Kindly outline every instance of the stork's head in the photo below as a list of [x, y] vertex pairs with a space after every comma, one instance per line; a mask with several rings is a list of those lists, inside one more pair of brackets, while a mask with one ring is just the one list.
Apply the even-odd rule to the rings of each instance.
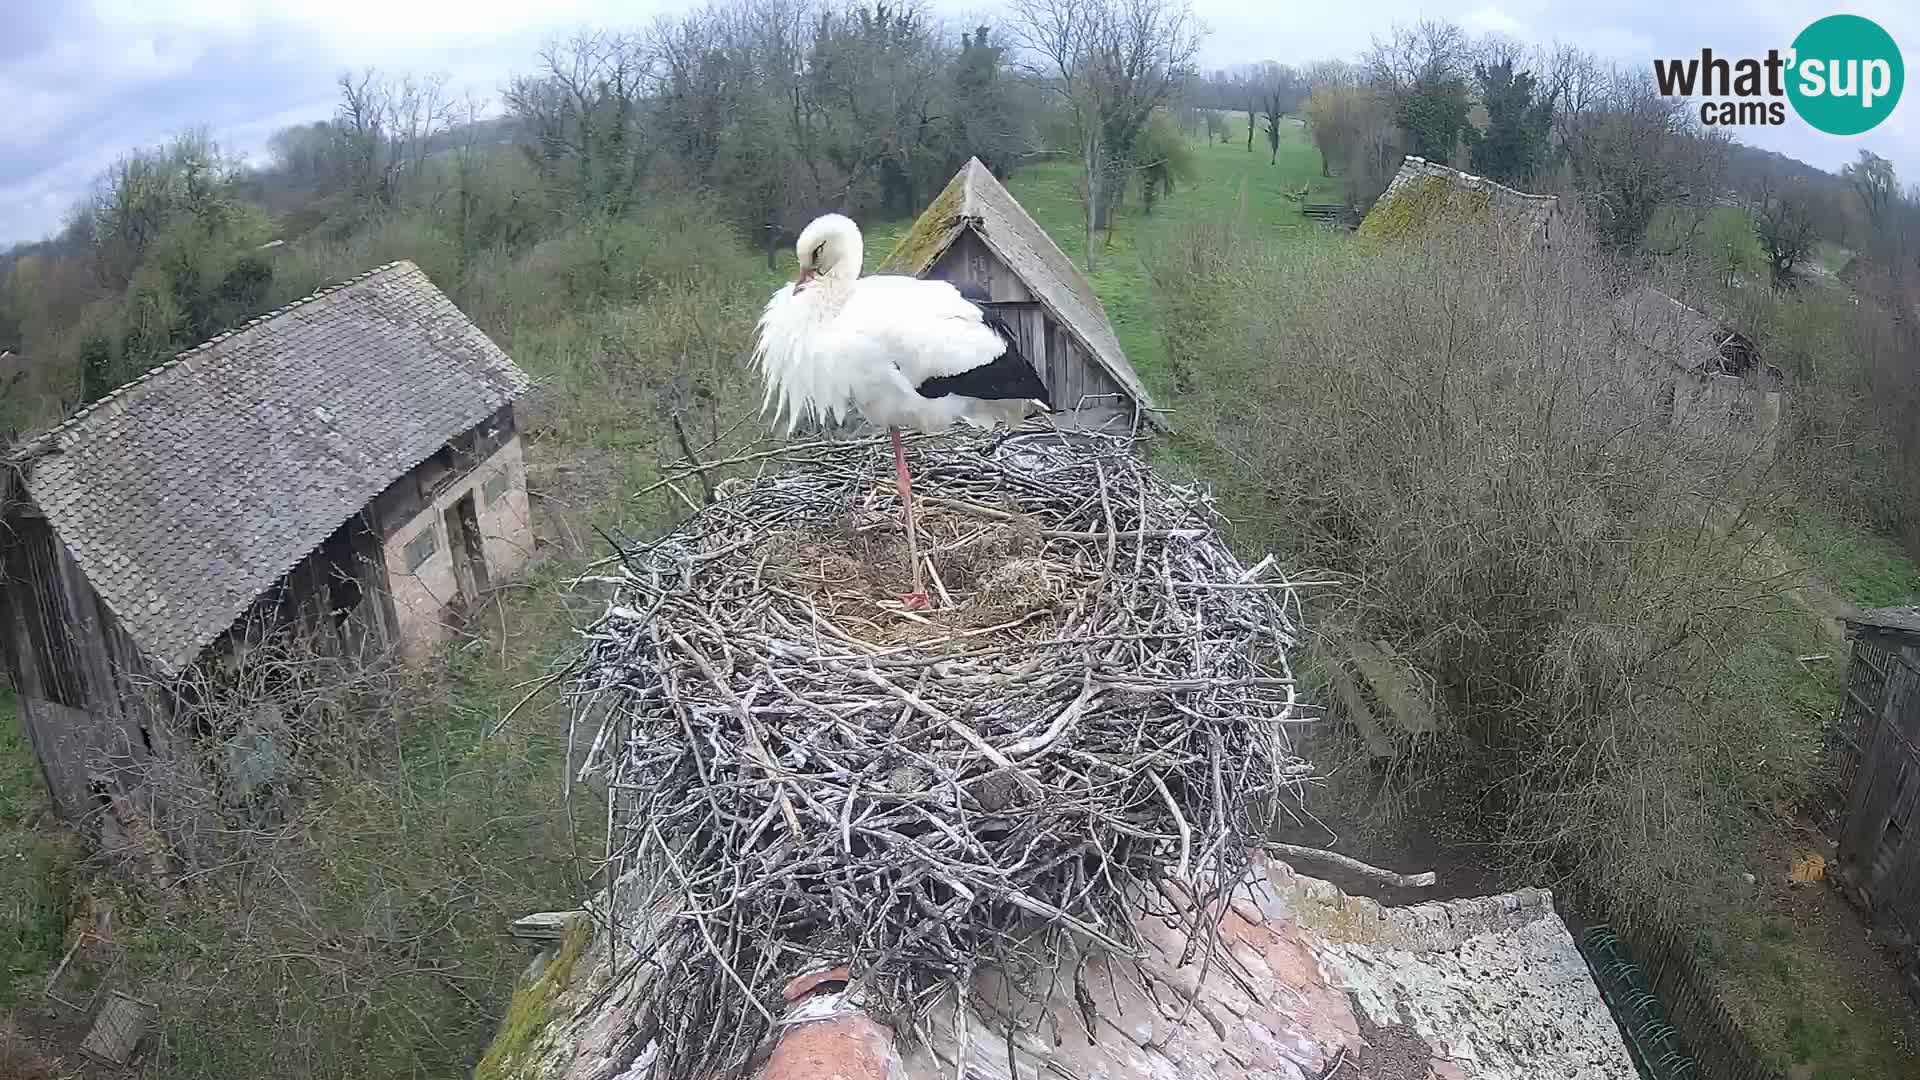
[[799, 273], [794, 286], [796, 292], [803, 290], [816, 278], [826, 278], [849, 283], [858, 278], [862, 260], [862, 238], [858, 226], [847, 217], [837, 214], [827, 214], [815, 219], [801, 233], [795, 248], [799, 264]]

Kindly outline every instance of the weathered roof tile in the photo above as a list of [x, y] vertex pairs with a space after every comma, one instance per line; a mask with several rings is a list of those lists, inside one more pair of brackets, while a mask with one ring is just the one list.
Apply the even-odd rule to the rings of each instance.
[[527, 389], [527, 377], [411, 263], [398, 261], [225, 333], [140, 376], [23, 448], [33, 459], [27, 488], [106, 604], [151, 663], [164, 673], [179, 671], [240, 616], [251, 602], [397, 478]]

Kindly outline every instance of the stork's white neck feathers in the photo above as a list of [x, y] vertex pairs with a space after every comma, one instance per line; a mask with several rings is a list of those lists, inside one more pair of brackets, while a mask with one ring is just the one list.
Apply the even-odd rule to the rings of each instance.
[[[863, 259], [863, 239], [858, 226], [846, 216], [830, 214], [816, 219], [803, 230], [796, 244], [802, 285], [795, 291], [803, 296], [818, 286], [849, 286], [859, 278]], [[839, 298], [844, 303], [844, 287]]]
[[847, 217], [832, 213], [813, 220], [802, 232], [795, 246], [799, 267], [798, 281], [776, 292], [763, 313], [754, 359], [767, 380], [762, 410], [777, 406], [776, 417], [785, 416], [790, 434], [804, 416], [817, 415], [831, 425], [849, 412], [853, 389], [847, 372], [821, 344], [821, 331], [839, 315], [851, 297], [862, 266], [863, 242], [859, 227]]

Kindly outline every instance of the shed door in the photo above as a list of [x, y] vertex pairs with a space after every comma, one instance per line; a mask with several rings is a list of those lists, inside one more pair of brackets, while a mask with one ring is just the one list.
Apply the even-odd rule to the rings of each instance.
[[996, 302], [980, 305], [988, 311], [989, 317], [997, 319], [1014, 332], [1016, 347], [1031, 365], [1051, 392], [1056, 384], [1050, 375], [1044, 311], [1038, 302]]

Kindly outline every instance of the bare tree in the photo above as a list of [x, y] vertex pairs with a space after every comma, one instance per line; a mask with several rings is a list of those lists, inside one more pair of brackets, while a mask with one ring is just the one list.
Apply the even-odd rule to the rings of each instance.
[[513, 78], [503, 95], [507, 110], [524, 125], [531, 140], [527, 153], [546, 185], [588, 209], [617, 215], [631, 203], [648, 157], [641, 127], [642, 106], [649, 90], [651, 50], [645, 38], [632, 34], [589, 31], [541, 49], [537, 74]]
[[1899, 253], [1903, 245], [1903, 231], [1894, 217], [1901, 206], [1900, 191], [1892, 162], [1862, 148], [1857, 161], [1844, 167], [1842, 174], [1855, 195], [1863, 221], [1863, 242], [1857, 245], [1871, 254], [1892, 272], [1901, 273], [1905, 268]]
[[1557, 44], [1542, 50], [1541, 72], [1544, 85], [1553, 102], [1553, 121], [1549, 134], [1550, 168], [1564, 161], [1569, 149], [1581, 135], [1605, 97], [1613, 77], [1594, 54], [1571, 45]]
[[1303, 81], [1297, 72], [1285, 65], [1269, 62], [1258, 66], [1256, 73], [1259, 87], [1258, 100], [1264, 124], [1264, 132], [1270, 147], [1270, 164], [1277, 164], [1277, 152], [1281, 139], [1282, 121], [1285, 115], [1298, 111], [1304, 91]]
[[1600, 235], [1616, 248], [1629, 249], [1641, 246], [1655, 210], [1668, 205], [1688, 214], [1692, 224], [1674, 249], [1686, 248], [1720, 192], [1726, 172], [1729, 138], [1718, 130], [1702, 131], [1695, 124], [1685, 102], [1661, 96], [1647, 75], [1615, 72], [1592, 107], [1566, 128], [1565, 150], [1575, 182]]
[[134, 152], [122, 158], [96, 179], [94, 193], [75, 210], [75, 228], [86, 238], [99, 284], [112, 289], [126, 289], [145, 256], [171, 223], [185, 215], [209, 221], [231, 207], [224, 195], [238, 162], [223, 153], [203, 127], [181, 133], [162, 146]]
[[1094, 266], [1094, 234], [1107, 225], [1112, 208], [1124, 188], [1134, 142], [1154, 110], [1172, 101], [1182, 81], [1190, 75], [1205, 30], [1187, 0], [1015, 0], [1012, 25], [1020, 41], [1036, 59], [1036, 74], [1043, 79], [1070, 114], [1084, 173], [1085, 251], [1088, 268]]
[[1843, 175], [1859, 199], [1870, 229], [1876, 231], [1887, 227], [1889, 211], [1899, 199], [1899, 190], [1894, 167], [1890, 161], [1862, 148], [1858, 160], [1844, 167]]
[[1323, 86], [1334, 87], [1351, 87], [1359, 85], [1362, 80], [1360, 71], [1351, 63], [1340, 59], [1329, 59], [1314, 62], [1305, 68], [1303, 77], [1309, 89], [1316, 89]]
[[1424, 82], [1464, 81], [1470, 71], [1474, 50], [1466, 34], [1458, 25], [1442, 20], [1427, 19], [1409, 26], [1396, 24], [1385, 38], [1375, 37], [1363, 58], [1363, 63], [1372, 79], [1400, 88], [1408, 88]]
[[457, 105], [446, 89], [446, 75], [388, 77], [369, 67], [357, 75], [345, 72], [336, 80], [341, 94], [334, 123], [345, 143], [353, 188], [363, 197], [386, 207], [397, 204], [402, 188], [417, 178], [424, 165], [432, 139], [452, 127]]
[[1385, 89], [1393, 104], [1395, 123], [1406, 133], [1412, 152], [1436, 161], [1451, 158], [1469, 121], [1469, 81], [1475, 49], [1462, 28], [1442, 20], [1424, 20], [1410, 26], [1396, 24], [1386, 38], [1374, 38], [1362, 61], [1372, 81]]
[[1771, 283], [1775, 288], [1791, 287], [1795, 266], [1810, 253], [1818, 238], [1808, 193], [1801, 184], [1790, 184], [1777, 187], [1770, 181], [1758, 197], [1754, 210], [1754, 232], [1769, 267]]

